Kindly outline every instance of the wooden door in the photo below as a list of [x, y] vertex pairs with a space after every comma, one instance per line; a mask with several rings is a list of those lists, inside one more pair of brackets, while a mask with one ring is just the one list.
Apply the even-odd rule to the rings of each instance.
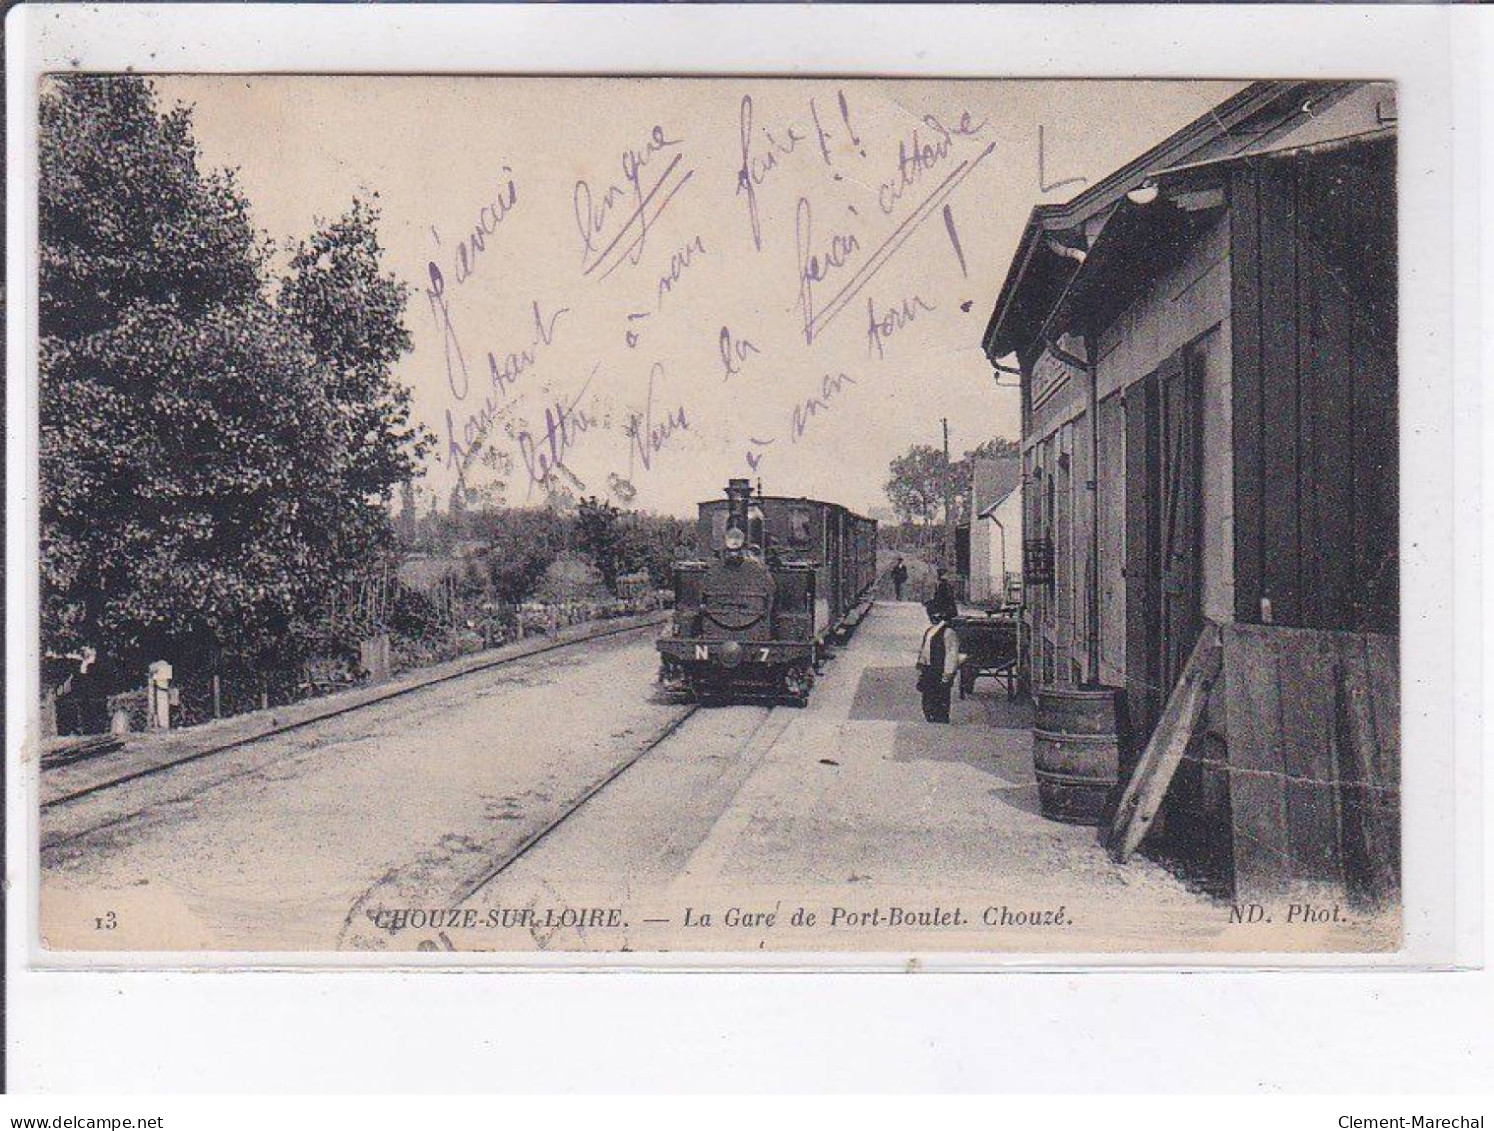
[[1187, 349], [1172, 356], [1156, 371], [1128, 389], [1125, 396], [1126, 440], [1126, 686], [1133, 743], [1145, 743], [1185, 665], [1202, 625], [1202, 458], [1202, 356]]
[[1100, 619], [1100, 682], [1113, 683], [1125, 672], [1125, 545], [1124, 414], [1121, 395], [1117, 392], [1099, 403], [1099, 471], [1096, 476], [1100, 529], [1099, 541]]
[[1065, 423], [1057, 431], [1057, 456], [1054, 467], [1053, 551], [1054, 555], [1053, 615], [1054, 625], [1055, 660], [1054, 682], [1064, 685], [1072, 684], [1075, 652], [1074, 617], [1074, 597], [1076, 585], [1073, 548], [1073, 452], [1072, 425]]
[[1203, 358], [1200, 352], [1188, 347], [1163, 373], [1159, 419], [1162, 428], [1160, 462], [1161, 535], [1157, 564], [1160, 601], [1158, 670], [1164, 700], [1178, 681], [1200, 631], [1202, 620], [1202, 422]]
[[1125, 542], [1126, 690], [1129, 745], [1137, 749], [1148, 739], [1160, 711], [1158, 657], [1159, 622], [1156, 566], [1160, 507], [1156, 489], [1160, 478], [1159, 424], [1160, 397], [1158, 372], [1150, 374], [1126, 389], [1123, 400], [1125, 423]]

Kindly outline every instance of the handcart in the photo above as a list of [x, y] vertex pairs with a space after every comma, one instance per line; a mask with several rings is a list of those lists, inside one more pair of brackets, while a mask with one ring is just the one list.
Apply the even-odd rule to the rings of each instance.
[[973, 691], [976, 679], [981, 676], [990, 676], [1002, 682], [1009, 698], [1015, 698], [1018, 690], [1019, 632], [1017, 615], [1011, 612], [994, 612], [985, 614], [966, 614], [953, 619], [952, 624], [958, 636], [963, 659], [960, 666], [959, 681], [960, 698], [964, 699]]

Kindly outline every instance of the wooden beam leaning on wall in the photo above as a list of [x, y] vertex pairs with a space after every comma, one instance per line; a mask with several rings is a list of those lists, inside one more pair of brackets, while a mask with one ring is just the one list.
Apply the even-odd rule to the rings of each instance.
[[1221, 673], [1223, 652], [1219, 627], [1206, 621], [1179, 680], [1169, 696], [1160, 719], [1123, 792], [1106, 842], [1114, 858], [1125, 863], [1148, 833], [1203, 714], [1211, 688]]

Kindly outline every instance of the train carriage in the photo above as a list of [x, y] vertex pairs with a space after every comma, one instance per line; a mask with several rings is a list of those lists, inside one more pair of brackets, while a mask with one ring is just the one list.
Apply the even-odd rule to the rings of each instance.
[[700, 503], [697, 541], [702, 556], [675, 565], [676, 612], [659, 646], [664, 681], [686, 684], [699, 699], [714, 699], [748, 687], [786, 696], [798, 705], [807, 702], [817, 666], [832, 635], [848, 625], [876, 578], [876, 523], [837, 504], [754, 492], [748, 480], [732, 479], [724, 498]]

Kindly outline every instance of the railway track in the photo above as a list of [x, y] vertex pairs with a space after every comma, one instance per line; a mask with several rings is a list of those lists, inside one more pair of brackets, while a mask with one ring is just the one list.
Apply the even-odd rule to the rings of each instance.
[[[681, 732], [691, 720], [712, 717], [718, 710], [731, 711], [736, 707], [714, 708], [692, 703], [683, 706], [679, 714], [652, 738], [573, 797], [534, 830], [484, 863], [481, 870], [448, 887], [438, 898], [411, 899], [413, 894], [400, 875], [388, 874], [365, 891], [349, 911], [338, 937], [337, 949], [378, 949], [387, 944], [388, 933], [372, 924], [380, 907], [415, 905], [453, 912], [469, 903], [578, 817], [624, 776], [673, 740], [685, 738]], [[788, 723], [800, 713], [774, 704], [738, 704], [761, 714], [726, 756], [730, 763], [749, 761], [753, 765], [744, 767], [743, 776], [777, 743]], [[734, 795], [741, 784], [737, 774], [729, 774], [728, 792]], [[419, 874], [425, 870], [417, 863], [411, 870]], [[729, 796], [722, 799], [723, 806], [731, 800]]]
[[[698, 705], [692, 704], [685, 708], [680, 717], [645, 746], [596, 783], [545, 826], [542, 830], [514, 849], [479, 879], [468, 886], [454, 902], [457, 906], [467, 901], [506, 872], [554, 832], [581, 812], [583, 808], [630, 769], [675, 737], [685, 724], [704, 709]], [[776, 719], [790, 719], [794, 716], [778, 705], [764, 705], [753, 709], [762, 710], [762, 715], [746, 736], [741, 739], [728, 757], [732, 760], [740, 759], [756, 746], [763, 743], [763, 737]], [[768, 738], [762, 752], [772, 747], [781, 735], [783, 727], [779, 727]]]
[[[37, 809], [41, 818], [38, 843], [45, 864], [50, 854], [133, 825], [146, 815], [189, 804], [209, 790], [261, 773], [270, 765], [300, 757], [322, 744], [317, 725], [345, 723], [365, 708], [375, 708], [428, 691], [449, 687], [468, 677], [476, 677], [519, 662], [539, 660], [608, 638], [628, 638], [658, 628], [654, 622], [607, 628], [581, 637], [550, 641], [514, 654], [502, 655], [452, 671], [442, 671], [399, 686], [361, 695], [355, 702], [317, 711], [313, 716], [188, 751], [147, 766], [118, 766], [119, 771], [43, 798]], [[298, 731], [300, 740], [284, 751], [264, 749], [267, 740], [283, 740]], [[154, 796], [140, 797], [140, 788]]]
[[[421, 720], [428, 709], [465, 710], [455, 731], [469, 753], [484, 735], [482, 698], [541, 695], [560, 705], [576, 692], [541, 690], [575, 686], [546, 673], [579, 661], [585, 673], [612, 669], [603, 654], [620, 648], [633, 680], [643, 673], [638, 641], [654, 624], [635, 624], [606, 629], [615, 642], [582, 656], [592, 637], [560, 640], [338, 704], [255, 733], [197, 736], [184, 732], [178, 749], [146, 749], [154, 765], [127, 764], [128, 748], [81, 768], [76, 762], [47, 780], [40, 841], [43, 867], [133, 882], [143, 859], [162, 861], [145, 869], [153, 880], [193, 892], [204, 874], [185, 862], [191, 856], [212, 872], [240, 854], [229, 846], [247, 813], [260, 812], [266, 836], [255, 845], [307, 844], [319, 886], [307, 898], [335, 893], [327, 943], [355, 949], [389, 946], [389, 936], [362, 912], [383, 907], [465, 905], [510, 882], [527, 883], [529, 873], [574, 850], [576, 840], [615, 820], [617, 806], [641, 787], [651, 795], [657, 827], [634, 844], [647, 847], [655, 836], [672, 861], [689, 857], [782, 728], [801, 712], [756, 701], [716, 710], [668, 700], [621, 712], [612, 723], [613, 739], [588, 756], [578, 750], [606, 732], [535, 716], [532, 736], [504, 735], [500, 748], [523, 755], [562, 736], [576, 755], [535, 761], [535, 771], [506, 769], [483, 775], [450, 810], [449, 824], [435, 819], [379, 826], [377, 792], [363, 789], [364, 780], [382, 787], [423, 779], [425, 759], [401, 753], [422, 742]], [[372, 825], [342, 822], [333, 803], [328, 835], [357, 847], [352, 856], [319, 856], [327, 847], [273, 807], [272, 792], [293, 781], [355, 789], [348, 812], [374, 818]], [[672, 791], [658, 785], [679, 764], [695, 782], [694, 809], [678, 827]], [[240, 780], [252, 783], [232, 793], [234, 810], [215, 800], [212, 820], [198, 820], [203, 796]], [[321, 758], [351, 743], [365, 744], [373, 761]], [[458, 784], [451, 772], [434, 774], [437, 796]], [[291, 800], [296, 813], [320, 804], [314, 791]], [[414, 692], [444, 685], [431, 708]], [[269, 847], [255, 847], [249, 856], [272, 854]], [[549, 779], [540, 776], [550, 765], [561, 771]], [[640, 762], [652, 768], [639, 780]]]
[[690, 704], [683, 709], [679, 716], [653, 739], [588, 788], [538, 831], [528, 837], [486, 871], [483, 875], [467, 885], [452, 902], [453, 908], [465, 902], [502, 875], [584, 808], [593, 799], [630, 769], [673, 737], [702, 708], [697, 704]]
[[[648, 622], [601, 630], [578, 638], [553, 641], [512, 655], [500, 656], [484, 662], [360, 698], [355, 702], [245, 736], [186, 753], [179, 757], [136, 769], [48, 798], [39, 804], [40, 811], [48, 812], [131, 783], [166, 773], [226, 753], [353, 714], [361, 710], [525, 660], [617, 636], [658, 629], [659, 621]], [[44, 840], [42, 848], [50, 847]]]

